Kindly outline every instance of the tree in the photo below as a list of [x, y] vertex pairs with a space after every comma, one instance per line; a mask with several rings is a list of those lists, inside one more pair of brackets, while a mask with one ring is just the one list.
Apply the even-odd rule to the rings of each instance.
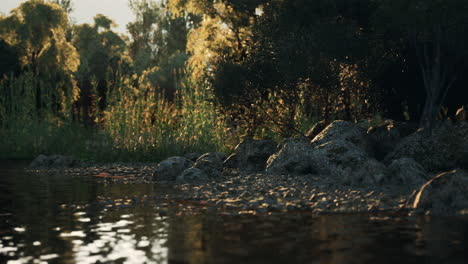
[[[93, 25], [83, 24], [74, 26], [73, 31], [74, 32], [72, 42], [79, 54], [81, 63], [75, 74], [81, 94], [78, 108], [82, 108], [83, 115], [82, 119], [88, 125], [92, 124], [92, 119], [91, 106], [97, 101], [101, 110], [105, 108], [107, 95], [108, 91], [113, 85], [117, 85], [122, 74], [127, 73], [130, 61], [125, 57], [126, 45], [125, 40], [111, 29], [115, 24], [112, 20], [101, 14], [95, 16]], [[100, 100], [96, 100], [93, 96], [98, 96]], [[97, 94], [92, 94], [95, 87]]]
[[187, 40], [187, 34], [189, 27], [187, 18], [183, 16], [176, 16], [169, 12], [165, 7], [164, 2], [158, 3], [158, 2], [143, 0], [132, 0], [129, 4], [137, 19], [127, 25], [132, 40], [129, 46], [129, 51], [134, 63], [137, 73], [141, 73], [145, 70], [163, 63], [167, 62], [168, 58], [177, 52], [185, 52]]
[[461, 65], [466, 64], [468, 54], [465, 47], [468, 42], [466, 35], [468, 28], [468, 18], [464, 15], [468, 10], [468, 2], [460, 0], [452, 0], [446, 1], [438, 0], [424, 1], [420, 0], [402, 1], [394, 1], [382, 0], [378, 14], [380, 25], [388, 32], [401, 31], [407, 43], [411, 44], [415, 53], [425, 92], [425, 101], [421, 118], [421, 125], [431, 130], [438, 114], [448, 94], [464, 69]]
[[[246, 35], [242, 43], [241, 52], [235, 53], [236, 38], [226, 39], [224, 43], [220, 41], [211, 45], [217, 48], [217, 52], [205, 47], [199, 50], [213, 52], [218, 57], [211, 61], [208, 67], [208, 76], [216, 97], [225, 104], [224, 108], [243, 107], [232, 114], [243, 119], [253, 129], [259, 126], [275, 128], [284, 136], [299, 132], [297, 128], [301, 121], [301, 115], [314, 115], [327, 119], [335, 118], [354, 119], [366, 113], [370, 102], [366, 83], [359, 71], [359, 63], [365, 59], [367, 44], [363, 28], [369, 24], [369, 2], [361, 1], [323, 0], [310, 2], [311, 1], [271, 1], [262, 4], [262, 15], [254, 16], [249, 20], [251, 24], [245, 28]], [[252, 15], [251, 8], [244, 12]]]
[[10, 46], [7, 42], [2, 39], [0, 39], [0, 79], [1, 81], [4, 77], [9, 75], [13, 73], [17, 73], [18, 72], [20, 67], [19, 62], [19, 57], [18, 52], [14, 47]]
[[217, 64], [223, 60], [239, 61], [246, 57], [247, 42], [251, 34], [250, 27], [254, 19], [256, 10], [265, 0], [238, 1], [232, 0], [213, 1], [203, 0], [168, 0], [168, 8], [175, 14], [179, 14], [200, 19], [194, 19], [194, 24], [188, 35], [187, 46], [187, 51], [191, 54], [188, 64], [192, 73], [193, 78], [201, 83], [209, 75], [213, 76]]
[[[4, 40], [11, 45], [17, 48], [20, 54], [22, 65], [38, 75], [52, 69], [57, 70], [62, 70], [71, 72], [77, 69], [79, 61], [76, 51], [72, 45], [66, 41], [65, 33], [68, 22], [66, 13], [58, 5], [45, 2], [42, 0], [31, 0], [21, 4], [20, 6], [12, 11], [11, 15], [0, 21], [1, 35]], [[39, 66], [49, 66], [46, 68]]]
[[136, 20], [128, 24], [127, 27], [131, 36], [131, 41], [129, 45], [129, 53], [133, 61], [135, 71], [139, 77], [139, 83], [157, 92], [163, 92], [168, 100], [172, 100], [175, 93], [178, 80], [183, 76], [186, 61], [188, 57], [186, 53], [187, 35], [193, 21], [190, 16], [179, 14], [175, 14], [166, 8], [165, 1], [158, 2], [143, 0], [131, 0], [129, 4], [136, 16]]
[[52, 0], [50, 1], [59, 5], [64, 9], [67, 14], [71, 14], [71, 11], [72, 13], [74, 9], [73, 8], [72, 0]]
[[[42, 81], [49, 85], [40, 85], [38, 81], [35, 88], [36, 92], [37, 107], [42, 108], [45, 102], [41, 99], [43, 94], [51, 92], [55, 101], [52, 104], [58, 105], [63, 94], [67, 94], [71, 97], [76, 96], [76, 91], [71, 84], [71, 73], [77, 69], [79, 64], [79, 57], [74, 47], [66, 39], [65, 34], [68, 27], [68, 20], [66, 12], [59, 5], [41, 0], [30, 0], [23, 3], [17, 8], [12, 10], [10, 15], [0, 20], [0, 37], [9, 45], [18, 51], [21, 66], [23, 70], [31, 72], [36, 79]], [[69, 91], [69, 87], [73, 88]], [[61, 88], [60, 92], [57, 88]]]

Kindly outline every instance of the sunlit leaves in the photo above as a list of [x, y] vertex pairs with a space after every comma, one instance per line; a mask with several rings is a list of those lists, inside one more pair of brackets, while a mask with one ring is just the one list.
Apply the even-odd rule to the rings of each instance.
[[145, 69], [157, 66], [162, 67], [164, 63], [167, 65], [170, 57], [177, 53], [184, 53], [186, 48], [187, 39], [187, 35], [190, 25], [190, 20], [187, 16], [179, 15], [175, 15], [165, 8], [164, 3], [144, 0], [131, 0], [129, 4], [136, 17], [135, 21], [128, 24], [127, 27], [132, 39], [129, 46], [129, 53], [134, 62], [135, 69], [137, 73], [142, 73]]
[[75, 71], [79, 62], [75, 49], [66, 41], [65, 35], [68, 24], [67, 14], [58, 5], [40, 0], [30, 0], [22, 4], [11, 12], [10, 16], [3, 19], [0, 22], [2, 29], [0, 33], [3, 38], [9, 43], [17, 47], [21, 54], [21, 60], [23, 65], [38, 73], [42, 70], [38, 65], [53, 65], [55, 68], [67, 71]]
[[67, 14], [70, 14], [73, 10], [72, 0], [53, 0], [49, 1], [58, 4], [64, 9]]

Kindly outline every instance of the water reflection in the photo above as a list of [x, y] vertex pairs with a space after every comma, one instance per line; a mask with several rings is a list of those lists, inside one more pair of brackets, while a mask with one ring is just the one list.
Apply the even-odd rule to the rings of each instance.
[[277, 213], [263, 216], [218, 214], [211, 212], [188, 214], [176, 206], [169, 208], [154, 201], [154, 194], [165, 190], [152, 184], [134, 184], [112, 183], [90, 177], [68, 177], [61, 175], [34, 176], [0, 163], [0, 263], [331, 263], [465, 263], [468, 256], [468, 218], [416, 218], [358, 215], [340, 215], [314, 216], [308, 213], [286, 214]]

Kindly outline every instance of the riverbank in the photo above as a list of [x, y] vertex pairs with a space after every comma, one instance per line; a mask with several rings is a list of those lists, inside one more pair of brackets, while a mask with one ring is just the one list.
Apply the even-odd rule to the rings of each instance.
[[[397, 191], [389, 186], [351, 186], [334, 181], [329, 178], [317, 175], [298, 176], [286, 175], [277, 175], [262, 173], [254, 173], [246, 174], [232, 170], [223, 172], [217, 179], [205, 182], [193, 183], [161, 183], [165, 188], [170, 186], [173, 191], [166, 191], [158, 192], [158, 183], [154, 183], [156, 188], [153, 199], [156, 203], [162, 202], [167, 206], [167, 202], [175, 204], [180, 203], [190, 207], [200, 208], [233, 214], [264, 214], [279, 211], [302, 211], [320, 214], [327, 213], [387, 213], [408, 212], [412, 209], [408, 199], [413, 194], [410, 190], [403, 192]], [[109, 163], [107, 164], [84, 164], [78, 167], [66, 168], [30, 169], [29, 174], [50, 174], [62, 177], [94, 177], [110, 184], [117, 183], [138, 184], [151, 182], [152, 174], [158, 163]]]
[[31, 165], [31, 171], [42, 173], [55, 173], [72, 176], [100, 178], [105, 181], [132, 183], [152, 183], [156, 186], [170, 186], [173, 192], [155, 192], [156, 201], [182, 201], [211, 210], [232, 211], [236, 213], [266, 213], [274, 211], [310, 211], [316, 213], [352, 213], [397, 212], [444, 215], [468, 215], [468, 126], [467, 122], [453, 123], [444, 123], [430, 133], [416, 129], [409, 123], [389, 123], [366, 130], [358, 124], [342, 121], [336, 121], [328, 125], [319, 123], [310, 130], [306, 138], [290, 138], [278, 144], [268, 140], [246, 139], [236, 147], [233, 154], [228, 157], [222, 153], [188, 154], [169, 158], [158, 163], [84, 164], [69, 157], [40, 155]]

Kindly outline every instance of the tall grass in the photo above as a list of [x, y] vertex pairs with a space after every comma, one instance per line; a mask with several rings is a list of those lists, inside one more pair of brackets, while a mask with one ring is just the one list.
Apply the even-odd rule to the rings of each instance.
[[[168, 102], [163, 95], [155, 92], [154, 88], [141, 86], [135, 89], [128, 80], [123, 80], [112, 90], [108, 92], [106, 109], [102, 112], [95, 109], [96, 127], [86, 128], [78, 121], [73, 120], [71, 112], [71, 92], [62, 90], [37, 80], [30, 75], [25, 74], [15, 79], [5, 80], [0, 84], [0, 159], [10, 158], [29, 159], [41, 154], [57, 154], [72, 155], [83, 160], [106, 161], [157, 161], [167, 157], [191, 152], [230, 151], [237, 142], [237, 136], [228, 134], [225, 124], [216, 112], [214, 107], [207, 99], [206, 92], [196, 87], [188, 80], [180, 80], [174, 102]], [[38, 86], [42, 92], [39, 96], [36, 92]], [[36, 104], [40, 98], [40, 107]]]

